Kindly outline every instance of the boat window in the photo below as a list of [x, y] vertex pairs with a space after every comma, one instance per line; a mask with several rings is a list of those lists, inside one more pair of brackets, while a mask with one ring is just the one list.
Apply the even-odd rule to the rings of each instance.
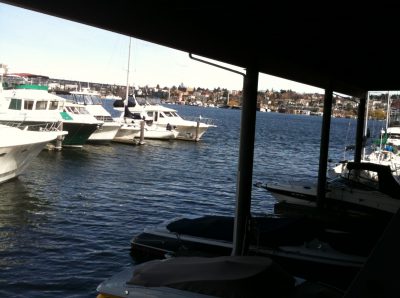
[[73, 102], [74, 100], [73, 95], [71, 94], [57, 94], [57, 96], [65, 99], [68, 101], [69, 101]]
[[400, 139], [400, 134], [391, 134], [390, 133], [389, 138], [394, 139]]
[[179, 115], [175, 112], [171, 112], [175, 117], [179, 117]]
[[75, 107], [71, 106], [67, 106], [66, 109], [68, 111], [74, 114], [79, 114], [79, 112]]
[[153, 118], [154, 112], [152, 111], [148, 111], [147, 114], [150, 118]]
[[72, 94], [68, 94], [62, 97], [65, 98], [67, 101], [74, 102], [75, 99], [73, 95]]
[[11, 103], [10, 101], [9, 109], [16, 110], [21, 110], [22, 101], [21, 99], [11, 98]]
[[140, 113], [133, 113], [132, 116], [133, 119], [138, 119], [138, 120], [143, 118], [141, 117]]
[[89, 112], [83, 107], [77, 107], [78, 110], [80, 114], [89, 114]]
[[33, 108], [34, 101], [32, 100], [25, 100], [24, 103], [24, 109], [27, 110], [32, 110]]
[[161, 118], [165, 118], [164, 117], [163, 113], [159, 113], [159, 117]]
[[58, 101], [52, 100], [54, 101], [50, 101], [49, 104], [49, 110], [56, 110], [58, 106]]
[[84, 95], [80, 94], [73, 94], [74, 102], [80, 104], [84, 104], [85, 102]]
[[84, 103], [84, 104], [91, 105], [93, 104], [92, 97], [89, 95], [83, 95]]
[[47, 101], [46, 101], [40, 100], [42, 101], [37, 101], [36, 104], [36, 110], [46, 110], [47, 106]]
[[102, 105], [102, 101], [100, 97], [96, 96], [93, 96], [92, 94], [92, 103], [98, 105]]
[[174, 115], [170, 112], [164, 112], [165, 116], [169, 117], [173, 117]]

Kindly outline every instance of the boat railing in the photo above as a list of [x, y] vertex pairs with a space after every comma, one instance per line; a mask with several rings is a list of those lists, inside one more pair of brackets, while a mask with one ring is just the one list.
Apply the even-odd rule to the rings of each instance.
[[3, 124], [12, 127], [18, 128], [22, 130], [29, 131], [61, 131], [62, 129], [62, 122], [51, 122], [35, 124], [34, 124], [22, 122], [15, 123], [17, 122], [8, 122], [6, 123], [1, 123]]
[[115, 121], [112, 117], [107, 115], [107, 116], [96, 115], [95, 118], [100, 121], [107, 122], [115, 122]]
[[209, 125], [215, 125], [215, 120], [211, 118], [208, 118], [200, 116], [185, 116], [184, 119], [185, 120], [198, 122], [203, 123]]

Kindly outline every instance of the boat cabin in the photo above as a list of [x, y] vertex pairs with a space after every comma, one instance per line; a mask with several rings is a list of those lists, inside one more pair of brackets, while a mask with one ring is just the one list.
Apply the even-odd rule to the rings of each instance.
[[2, 92], [3, 98], [0, 103], [0, 110], [6, 109], [8, 110], [42, 112], [45, 111], [61, 111], [64, 109], [65, 101], [64, 99], [58, 97], [52, 96], [46, 91], [40, 92], [32, 92], [28, 89], [18, 89], [13, 91], [9, 90], [5, 90]]

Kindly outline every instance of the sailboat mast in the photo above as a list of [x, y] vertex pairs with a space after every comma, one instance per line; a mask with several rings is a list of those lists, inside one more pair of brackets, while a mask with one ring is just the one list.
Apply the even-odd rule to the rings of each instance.
[[390, 91], [388, 91], [387, 107], [386, 120], [386, 133], [389, 125], [390, 111], [391, 102], [390, 104]]
[[128, 65], [127, 74], [126, 95], [126, 105], [128, 105], [129, 89], [129, 75], [130, 61], [131, 45], [131, 38], [129, 38], [129, 42], [128, 59]]

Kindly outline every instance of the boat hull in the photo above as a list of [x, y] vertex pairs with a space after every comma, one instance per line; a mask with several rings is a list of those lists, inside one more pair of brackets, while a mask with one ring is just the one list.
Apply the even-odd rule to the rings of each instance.
[[[96, 131], [98, 127], [98, 123], [92, 123], [70, 122], [66, 121], [62, 123], [63, 131], [69, 132], [63, 137], [62, 146], [77, 147], [82, 147], [88, 140], [92, 133]], [[15, 126], [25, 127], [28, 126], [30, 130], [39, 130], [44, 127], [48, 127], [54, 124], [53, 122], [39, 121], [26, 121], [22, 122], [16, 121], [10, 121], [4, 122], [3, 120], [2, 124], [6, 123]]]
[[[378, 191], [370, 189], [363, 189], [347, 187], [334, 186], [328, 185], [326, 196], [327, 204], [332, 208], [337, 209], [339, 208], [349, 214], [369, 215], [388, 216], [393, 215], [400, 207], [400, 200], [391, 197]], [[265, 188], [276, 198], [278, 202], [285, 202], [293, 205], [297, 205], [314, 208], [317, 208], [317, 188], [313, 185], [297, 185], [274, 183], [266, 184]]]
[[95, 123], [81, 123], [67, 122], [63, 122], [63, 130], [69, 131], [68, 132], [68, 133], [64, 138], [62, 144], [63, 146], [70, 147], [81, 147], [86, 143], [93, 132], [95, 132], [98, 127], [99, 126]]
[[[14, 127], [13, 130], [9, 130], [10, 134], [7, 136], [12, 139], [16, 139], [16, 132], [21, 140], [20, 144], [8, 145], [1, 141], [0, 148], [0, 184], [16, 177], [23, 173], [31, 162], [44, 148], [46, 144], [54, 140], [57, 136], [59, 132], [45, 132], [21, 131]], [[32, 140], [33, 136], [36, 140]]]
[[114, 138], [117, 134], [120, 127], [120, 125], [112, 122], [105, 122], [101, 127], [96, 129], [90, 136], [88, 139], [89, 144], [90, 143], [99, 143], [103, 144], [110, 143]]
[[127, 144], [136, 144], [135, 137], [140, 131], [139, 127], [127, 124], [123, 124], [119, 129], [117, 133], [113, 139], [113, 142], [115, 142]]
[[[174, 130], [167, 130], [165, 127], [164, 129], [160, 127], [155, 128], [149, 127], [145, 127], [143, 131], [143, 137], [144, 139], [163, 140], [171, 140], [176, 139], [179, 133], [178, 131]], [[141, 137], [141, 132], [139, 131], [133, 136], [138, 139]]]
[[177, 139], [181, 140], [194, 141], [199, 141], [207, 130], [209, 128], [206, 126], [201, 126], [197, 127], [197, 126], [178, 125], [175, 129], [180, 133], [177, 135]]

